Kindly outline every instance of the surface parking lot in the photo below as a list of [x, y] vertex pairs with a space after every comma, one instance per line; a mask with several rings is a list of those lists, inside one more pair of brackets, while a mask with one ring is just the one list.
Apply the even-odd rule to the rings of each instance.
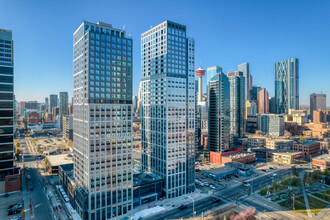
[[20, 213], [16, 213], [18, 214], [8, 216], [8, 214], [7, 210], [10, 205], [19, 203], [20, 204], [24, 204], [21, 202], [23, 202], [22, 198], [22, 194], [21, 192], [18, 192], [14, 193], [8, 195], [10, 196], [6, 198], [2, 195], [1, 197], [0, 195], [0, 207], [2, 207], [0, 210], [0, 219], [3, 220], [8, 220], [13, 217], [15, 216], [19, 216], [22, 214]]

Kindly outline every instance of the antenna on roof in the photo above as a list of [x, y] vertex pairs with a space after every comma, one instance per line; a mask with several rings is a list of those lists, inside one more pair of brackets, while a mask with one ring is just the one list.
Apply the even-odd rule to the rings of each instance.
[[125, 24], [120, 32], [120, 37], [121, 35], [121, 34], [124, 30], [126, 26]]

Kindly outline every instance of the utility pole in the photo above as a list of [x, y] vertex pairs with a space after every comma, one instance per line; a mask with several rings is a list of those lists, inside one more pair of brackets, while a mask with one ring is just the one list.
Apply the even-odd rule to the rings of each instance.
[[295, 194], [293, 194], [293, 210], [295, 213]]

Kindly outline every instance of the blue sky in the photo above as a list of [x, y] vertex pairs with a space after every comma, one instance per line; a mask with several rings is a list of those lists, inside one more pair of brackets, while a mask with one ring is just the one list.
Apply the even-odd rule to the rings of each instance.
[[187, 25], [187, 34], [196, 39], [196, 68], [201, 64], [204, 68], [215, 65], [223, 66], [225, 72], [237, 69], [237, 64], [249, 62], [254, 84], [260, 85], [268, 90], [270, 95], [274, 95], [274, 63], [293, 57], [300, 59], [300, 104], [309, 104], [309, 93], [328, 93], [327, 102], [330, 106], [330, 1], [279, 0], [275, 1], [268, 0], [252, 1], [245, 0], [239, 1], [196, 1], [192, 0], [148, 1], [142, 0], [122, 1], [96, 1], [60, 0], [54, 1], [38, 0], [30, 1], [0, 0], [0, 28], [13, 30], [15, 67], [15, 94], [18, 100], [31, 100], [44, 101], [44, 96], [61, 91], [68, 91], [71, 98], [72, 92], [72, 35], [83, 20], [94, 22], [101, 21], [110, 23], [119, 28], [126, 26], [125, 30], [132, 35], [134, 43], [133, 52], [134, 94], [137, 94], [140, 77], [140, 34], [166, 20], [170, 20]]

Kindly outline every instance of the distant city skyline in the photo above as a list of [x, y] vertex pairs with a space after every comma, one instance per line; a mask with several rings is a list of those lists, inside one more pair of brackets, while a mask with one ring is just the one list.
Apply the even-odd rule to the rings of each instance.
[[[57, 94], [62, 91], [68, 91], [71, 99], [73, 86], [72, 71], [72, 51], [71, 47], [73, 39], [72, 33], [83, 20], [94, 22], [101, 21], [121, 27], [125, 26], [125, 30], [137, 43], [141, 40], [140, 35], [150, 28], [166, 20], [185, 24], [196, 41], [196, 70], [200, 64], [205, 69], [210, 66], [219, 65], [223, 67], [224, 73], [237, 70], [237, 65], [246, 62], [250, 63], [250, 70], [253, 80], [253, 84], [266, 88], [270, 97], [274, 96], [275, 76], [274, 66], [276, 62], [295, 57], [300, 60], [300, 72], [299, 81], [301, 105], [309, 105], [309, 96], [313, 93], [321, 93], [328, 94], [326, 103], [330, 103], [330, 90], [328, 84], [330, 80], [330, 65], [328, 61], [330, 46], [327, 42], [330, 36], [330, 31], [326, 26], [330, 18], [329, 12], [330, 2], [326, 1], [267, 1], [267, 3], [258, 1], [210, 1], [205, 5], [201, 0], [189, 5], [187, 1], [174, 2], [177, 7], [173, 8], [174, 1], [160, 7], [161, 2], [146, 1], [142, 4], [138, 2], [113, 2], [101, 1], [97, 4], [81, 4], [77, 5], [73, 2], [46, 2], [42, 1], [26, 2], [20, 2], [1, 0], [0, 17], [2, 24], [1, 28], [13, 31], [15, 74], [15, 96], [18, 101], [36, 100], [42, 102], [51, 94]], [[141, 78], [140, 63], [140, 44], [134, 44], [133, 49], [133, 95], [137, 95], [139, 83]], [[232, 14], [233, 9], [238, 14], [250, 13], [243, 18]], [[195, 11], [215, 16], [196, 16]], [[125, 8], [129, 15], [123, 14], [120, 8]], [[221, 7], [221, 15], [216, 14]], [[146, 10], [150, 13], [140, 13]], [[103, 8], [98, 8], [101, 3]], [[307, 10], [309, 15], [306, 20]], [[108, 13], [110, 7], [112, 13]], [[286, 6], [282, 7], [285, 2]]]

